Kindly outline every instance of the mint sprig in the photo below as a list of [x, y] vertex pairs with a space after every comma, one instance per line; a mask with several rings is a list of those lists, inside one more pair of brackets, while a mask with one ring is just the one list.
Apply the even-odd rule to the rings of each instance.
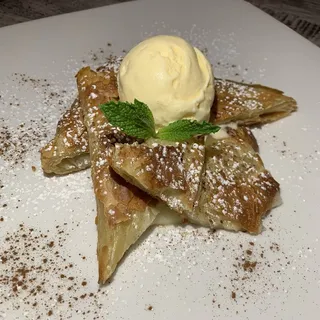
[[147, 105], [135, 99], [133, 103], [124, 102], [118, 101], [111, 101], [107, 103], [100, 106], [100, 108], [108, 120], [112, 125], [120, 128], [127, 134], [131, 136], [143, 139], [147, 139], [152, 137], [156, 138], [155, 125], [153, 115], [151, 111]]
[[108, 120], [112, 125], [120, 128], [127, 134], [134, 137], [143, 139], [154, 138], [171, 141], [184, 141], [188, 140], [194, 136], [210, 134], [211, 133], [217, 133], [221, 128], [205, 121], [200, 122], [193, 120], [184, 119], [173, 122], [162, 128], [157, 133], [155, 130], [155, 124], [152, 112], [146, 104], [135, 99], [133, 103], [111, 101], [105, 104], [100, 105], [100, 108]]
[[183, 119], [171, 123], [167, 126], [160, 129], [157, 133], [157, 137], [162, 140], [179, 141], [183, 141], [188, 140], [194, 136], [200, 135], [204, 135], [218, 132], [221, 128], [205, 121], [200, 122], [193, 120]]

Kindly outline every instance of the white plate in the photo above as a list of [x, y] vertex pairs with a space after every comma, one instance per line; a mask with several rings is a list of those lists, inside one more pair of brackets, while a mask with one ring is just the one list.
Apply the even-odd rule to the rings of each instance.
[[[176, 1], [134, 2], [55, 17], [0, 29], [0, 148], [6, 149], [0, 160], [0, 225], [1, 255], [3, 262], [0, 266], [0, 318], [13, 319], [58, 318], [152, 319], [304, 319], [307, 314], [310, 319], [318, 319], [320, 293], [319, 216], [320, 100], [319, 96], [320, 70], [320, 49], [252, 6], [240, 1]], [[96, 65], [112, 52], [118, 55], [146, 37], [155, 34], [176, 34], [184, 37], [198, 47], [207, 49], [209, 59], [214, 63], [216, 76], [258, 82], [281, 89], [298, 101], [299, 111], [286, 119], [255, 130], [266, 166], [280, 182], [284, 204], [278, 208], [264, 221], [265, 231], [257, 237], [221, 231], [211, 235], [204, 229], [161, 227], [153, 229], [127, 256], [114, 276], [112, 283], [97, 292], [96, 232], [94, 223], [95, 205], [89, 170], [65, 177], [46, 178], [41, 171], [38, 149], [53, 135], [58, 118], [69, 105], [76, 93], [74, 75], [82, 65]], [[43, 270], [28, 271], [20, 284], [29, 287], [13, 292], [12, 276], [18, 272], [19, 263], [26, 263], [26, 268], [42, 265]], [[242, 265], [247, 259], [258, 262], [253, 272], [245, 272]], [[25, 228], [34, 228], [33, 232], [23, 237], [24, 231], [17, 230], [22, 222]], [[35, 298], [26, 297], [38, 284], [41, 288]], [[38, 232], [48, 236], [37, 238]], [[47, 246], [53, 240], [53, 247]], [[73, 267], [65, 269], [72, 262]], [[73, 289], [66, 290], [73, 283]], [[52, 309], [53, 315], [46, 315]], [[9, 284], [4, 283], [9, 276]]]

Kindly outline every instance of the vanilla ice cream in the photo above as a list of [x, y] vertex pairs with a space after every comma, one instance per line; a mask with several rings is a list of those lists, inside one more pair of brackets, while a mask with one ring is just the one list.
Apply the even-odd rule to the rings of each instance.
[[213, 75], [210, 63], [200, 51], [181, 38], [173, 36], [160, 35], [144, 40], [132, 49], [124, 58], [121, 64], [118, 75], [118, 80], [119, 96], [121, 101], [125, 101], [132, 102], [137, 99], [147, 104], [153, 113], [157, 128], [164, 126], [174, 121], [185, 118], [199, 120], [197, 121], [209, 120], [210, 112], [214, 97], [214, 82]]

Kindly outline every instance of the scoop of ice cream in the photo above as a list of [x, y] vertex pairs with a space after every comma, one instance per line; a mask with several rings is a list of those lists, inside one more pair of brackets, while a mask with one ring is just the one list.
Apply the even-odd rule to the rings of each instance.
[[160, 35], [144, 40], [128, 52], [122, 61], [118, 75], [118, 80], [119, 96], [121, 101], [125, 101], [132, 102], [137, 99], [147, 104], [153, 113], [157, 128], [164, 126], [174, 121], [185, 118], [199, 120], [197, 121], [209, 120], [210, 111], [214, 97], [214, 90], [213, 75], [210, 63], [198, 49], [193, 47], [183, 39], [175, 36]]

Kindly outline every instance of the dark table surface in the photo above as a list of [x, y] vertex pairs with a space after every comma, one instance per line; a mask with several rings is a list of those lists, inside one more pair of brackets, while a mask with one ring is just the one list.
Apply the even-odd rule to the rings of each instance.
[[[0, 0], [0, 27], [14, 24], [50, 16], [82, 10], [122, 2], [127, 0], [41, 0]], [[320, 46], [320, 0], [246, 0], [274, 17], [317, 45]]]

